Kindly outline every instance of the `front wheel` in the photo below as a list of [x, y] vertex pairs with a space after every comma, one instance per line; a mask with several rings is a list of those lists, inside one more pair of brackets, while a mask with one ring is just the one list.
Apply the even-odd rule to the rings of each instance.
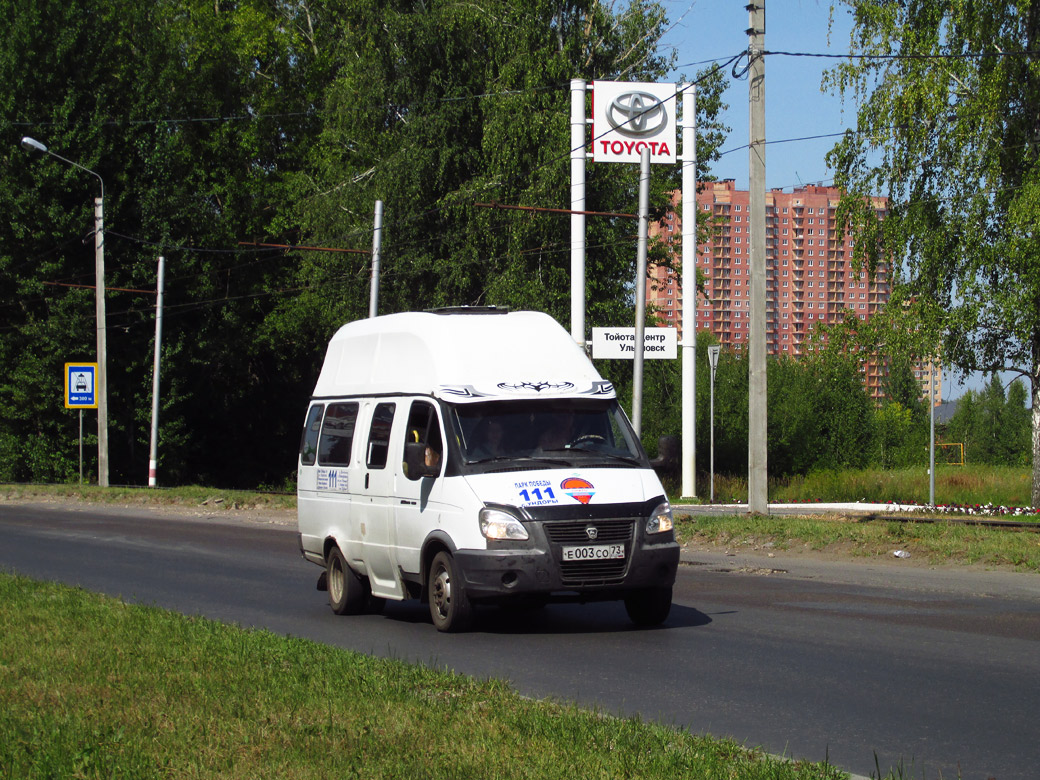
[[624, 599], [625, 607], [630, 618], [637, 626], [644, 627], [656, 626], [664, 622], [667, 618], [670, 611], [672, 598], [672, 588], [667, 586], [662, 588], [647, 588], [634, 591], [626, 595]]
[[473, 608], [466, 594], [462, 576], [452, 555], [443, 550], [434, 557], [428, 575], [428, 590], [430, 613], [435, 627], [441, 632], [456, 632], [465, 631], [472, 622]]

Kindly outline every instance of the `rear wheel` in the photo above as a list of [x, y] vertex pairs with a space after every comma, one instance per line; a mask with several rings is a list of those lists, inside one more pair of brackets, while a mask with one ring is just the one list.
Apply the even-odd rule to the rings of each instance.
[[662, 588], [647, 588], [631, 592], [625, 596], [624, 601], [626, 610], [630, 618], [637, 626], [644, 627], [656, 626], [664, 622], [667, 618], [670, 611], [672, 596], [672, 588], [667, 586]]
[[355, 572], [349, 567], [339, 547], [335, 546], [331, 548], [326, 559], [328, 596], [330, 605], [334, 613], [338, 615], [353, 615], [360, 614], [364, 609], [366, 601], [366, 594], [362, 582]]
[[443, 550], [435, 556], [431, 564], [428, 576], [428, 589], [430, 613], [435, 627], [441, 632], [458, 632], [467, 630], [472, 623], [473, 609], [466, 593], [462, 577], [452, 555]]

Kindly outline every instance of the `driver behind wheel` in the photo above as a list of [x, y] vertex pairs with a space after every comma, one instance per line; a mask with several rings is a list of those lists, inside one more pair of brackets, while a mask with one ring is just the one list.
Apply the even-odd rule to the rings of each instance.
[[569, 444], [573, 437], [574, 415], [570, 412], [559, 412], [549, 416], [545, 427], [539, 436], [538, 449], [544, 451], [563, 449]]

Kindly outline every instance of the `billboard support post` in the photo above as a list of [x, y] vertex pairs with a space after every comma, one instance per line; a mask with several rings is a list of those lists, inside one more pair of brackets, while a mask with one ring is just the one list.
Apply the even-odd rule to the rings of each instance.
[[682, 295], [681, 434], [681, 496], [696, 498], [696, 334], [697, 310], [696, 235], [696, 86], [686, 85], [682, 94], [682, 132], [681, 205], [682, 247], [681, 287]]
[[570, 83], [571, 99], [570, 132], [571, 190], [570, 196], [571, 224], [571, 336], [581, 348], [585, 350], [585, 233], [586, 229], [585, 216], [583, 212], [586, 206], [585, 160], [586, 156], [586, 82], [581, 79], [572, 79]]
[[644, 355], [645, 309], [646, 278], [648, 245], [648, 219], [649, 201], [650, 155], [649, 149], [644, 149], [641, 154], [639, 186], [639, 226], [638, 230], [635, 313], [635, 345], [634, 363], [632, 423], [637, 436], [641, 436], [642, 402]]

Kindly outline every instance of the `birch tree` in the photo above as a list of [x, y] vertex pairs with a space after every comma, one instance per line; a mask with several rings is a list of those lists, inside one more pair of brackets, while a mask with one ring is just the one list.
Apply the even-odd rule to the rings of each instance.
[[[999, 3], [974, 0], [843, 0], [855, 20], [850, 39], [850, 59], [831, 70], [825, 82], [855, 108], [856, 124], [829, 154], [837, 185], [847, 191], [839, 214], [857, 234], [856, 257], [872, 269], [879, 258], [892, 257], [896, 271], [892, 305], [922, 299], [947, 311], [933, 338], [943, 364], [961, 373], [1011, 371], [1028, 379], [1032, 404], [1032, 504], [1040, 507], [1040, 231], [1040, 4], [1021, 0]], [[870, 207], [869, 195], [887, 195], [889, 213], [881, 220]]]

